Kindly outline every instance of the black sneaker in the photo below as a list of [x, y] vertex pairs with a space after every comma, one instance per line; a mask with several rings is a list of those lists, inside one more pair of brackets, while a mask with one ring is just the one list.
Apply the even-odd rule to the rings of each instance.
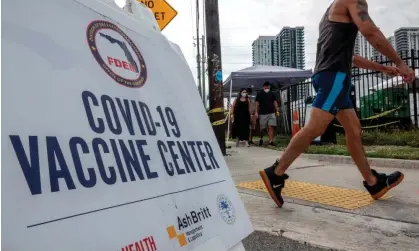
[[281, 175], [283, 176], [277, 176], [274, 171], [277, 165], [278, 165], [278, 161], [274, 161], [276, 162], [270, 167], [260, 171], [259, 173], [271, 197], [277, 205], [277, 206], [281, 208], [284, 203], [284, 201], [281, 195], [282, 188], [286, 187], [285, 186], [285, 180], [289, 178], [290, 177], [286, 174]]
[[270, 141], [269, 146], [277, 146], [273, 143], [275, 142], [271, 142]]
[[388, 191], [396, 186], [400, 183], [401, 183], [404, 178], [404, 174], [398, 171], [392, 173], [388, 175], [387, 175], [383, 173], [378, 173], [374, 170], [372, 170], [373, 174], [375, 175], [377, 179], [377, 183], [373, 186], [369, 186], [366, 181], [362, 182], [367, 190], [371, 195], [373, 199], [377, 200], [387, 193]]
[[264, 142], [262, 138], [259, 140], [259, 146], [263, 146]]
[[253, 141], [249, 141], [249, 145], [255, 145]]

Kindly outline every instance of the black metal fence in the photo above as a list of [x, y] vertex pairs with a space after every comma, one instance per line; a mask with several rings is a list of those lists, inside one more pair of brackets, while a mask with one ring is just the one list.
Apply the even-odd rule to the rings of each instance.
[[[387, 77], [384, 73], [357, 68], [352, 68], [352, 75], [351, 99], [361, 122], [362, 128], [388, 128], [394, 127], [408, 129], [418, 127], [419, 119], [418, 113], [419, 105], [419, 81], [417, 77], [413, 84], [405, 84], [401, 76], [395, 77]], [[306, 115], [306, 101], [308, 97], [315, 97], [315, 92], [312, 86], [311, 79], [297, 83], [297, 84], [285, 87], [280, 90], [280, 103], [282, 114], [280, 118], [278, 130], [279, 133], [291, 134], [294, 112], [298, 112], [299, 127], [303, 127]], [[419, 51], [412, 50], [401, 53], [400, 55], [405, 62], [415, 71], [415, 75], [419, 76]], [[372, 59], [377, 63], [388, 66], [393, 66], [392, 62], [382, 56]]]

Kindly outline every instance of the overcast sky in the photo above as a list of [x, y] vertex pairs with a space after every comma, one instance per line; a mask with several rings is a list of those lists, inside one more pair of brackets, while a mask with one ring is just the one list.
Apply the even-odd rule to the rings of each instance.
[[[277, 35], [283, 26], [305, 26], [306, 56], [306, 68], [312, 68], [315, 60], [315, 46], [318, 35], [318, 22], [332, 0], [218, 0], [219, 5], [223, 71], [223, 78], [227, 78], [230, 72], [251, 66], [252, 60], [251, 44], [260, 35]], [[392, 35], [395, 30], [400, 27], [412, 26], [419, 27], [419, 0], [368, 0], [370, 15], [386, 36]], [[180, 46], [196, 79], [197, 72], [196, 67], [196, 50], [193, 46], [193, 39], [196, 35], [195, 14], [196, 0], [165, 0], [177, 10], [178, 16], [164, 29], [163, 34], [170, 40]], [[119, 5], [123, 5], [126, 0], [115, 0]], [[201, 7], [204, 0], [199, 0]], [[201, 15], [201, 25], [202, 27], [202, 13]], [[202, 35], [203, 29], [199, 29]]]

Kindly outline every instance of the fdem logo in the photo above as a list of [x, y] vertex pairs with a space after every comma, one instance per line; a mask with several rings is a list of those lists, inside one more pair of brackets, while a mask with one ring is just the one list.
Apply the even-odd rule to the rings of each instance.
[[147, 70], [145, 62], [139, 50], [131, 39], [117, 26], [109, 21], [97, 20], [92, 22], [88, 25], [86, 34], [89, 48], [96, 60], [105, 72], [115, 81], [123, 86], [136, 88], [141, 87], [145, 84], [147, 77]]

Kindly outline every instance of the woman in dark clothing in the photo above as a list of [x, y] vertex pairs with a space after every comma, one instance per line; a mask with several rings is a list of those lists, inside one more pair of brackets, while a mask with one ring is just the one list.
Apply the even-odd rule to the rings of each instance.
[[248, 143], [249, 138], [251, 113], [250, 112], [251, 107], [249, 99], [247, 95], [247, 91], [244, 87], [240, 91], [239, 96], [235, 100], [233, 104], [232, 114], [234, 121], [233, 123], [232, 134], [233, 139], [237, 138], [236, 145], [237, 147], [241, 141], [245, 141], [246, 146], [249, 146]]

